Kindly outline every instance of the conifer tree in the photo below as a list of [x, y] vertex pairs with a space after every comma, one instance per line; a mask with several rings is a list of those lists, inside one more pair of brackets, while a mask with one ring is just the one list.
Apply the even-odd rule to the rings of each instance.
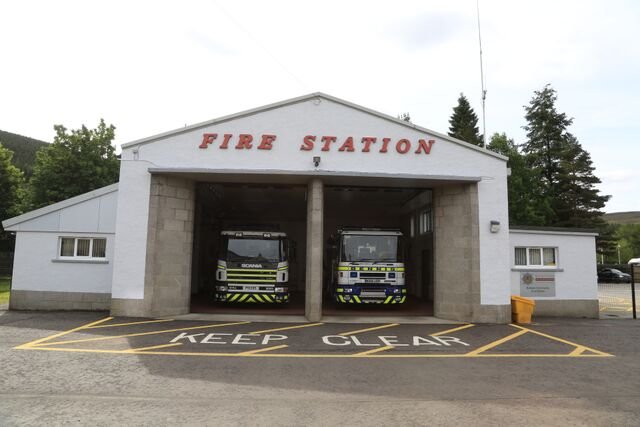
[[558, 225], [563, 226], [587, 227], [604, 226], [601, 210], [610, 196], [601, 196], [596, 186], [602, 182], [594, 173], [595, 169], [592, 165], [590, 154], [582, 148], [576, 137], [567, 132], [565, 140], [565, 146], [559, 164], [557, 207]]
[[601, 195], [595, 186], [601, 182], [594, 174], [594, 170], [589, 153], [585, 151], [574, 136], [567, 131], [573, 120], [564, 113], [559, 113], [555, 107], [557, 97], [556, 92], [549, 84], [540, 91], [536, 91], [528, 106], [525, 105], [527, 125], [523, 127], [527, 132], [527, 140], [522, 146], [528, 168], [538, 171], [541, 187], [544, 191], [534, 202], [541, 206], [549, 206], [545, 215], [544, 224], [550, 226], [597, 227], [603, 224], [600, 211], [609, 197]]
[[470, 105], [466, 97], [461, 93], [458, 99], [458, 105], [453, 108], [453, 113], [449, 120], [450, 126], [448, 135], [453, 137], [478, 146], [483, 146], [483, 139], [479, 133], [478, 126], [478, 117]]

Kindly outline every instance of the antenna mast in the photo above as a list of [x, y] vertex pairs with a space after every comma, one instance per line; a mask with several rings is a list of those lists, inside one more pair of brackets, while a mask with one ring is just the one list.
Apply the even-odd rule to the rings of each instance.
[[482, 47], [480, 25], [479, 0], [476, 0], [477, 8], [478, 35], [479, 41], [480, 72], [481, 77], [482, 101], [482, 111], [483, 133], [483, 145], [485, 149], [487, 145], [486, 124], [486, 113], [485, 106], [486, 94], [484, 74], [483, 70]]

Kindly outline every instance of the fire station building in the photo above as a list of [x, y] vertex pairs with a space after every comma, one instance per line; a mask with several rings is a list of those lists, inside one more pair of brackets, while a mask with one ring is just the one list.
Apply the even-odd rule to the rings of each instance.
[[290, 279], [291, 301], [279, 314], [304, 315], [310, 322], [350, 312], [327, 301], [325, 289], [331, 262], [327, 243], [338, 228], [350, 226], [400, 229], [406, 241], [405, 259], [408, 294], [407, 304], [357, 312], [358, 316], [427, 316], [456, 321], [504, 323], [510, 322], [510, 294], [535, 297], [539, 314], [588, 317], [598, 316], [595, 247], [595, 233], [583, 230], [535, 229], [509, 229], [507, 190], [507, 158], [492, 152], [319, 92], [142, 139], [122, 145], [120, 182], [5, 221], [4, 228], [17, 234], [11, 302], [11, 309], [75, 309], [108, 310], [115, 316], [158, 317], [197, 313], [278, 313], [272, 306], [254, 303], [250, 308], [218, 307], [207, 298], [216, 265], [221, 231], [241, 227], [278, 229], [291, 239]]

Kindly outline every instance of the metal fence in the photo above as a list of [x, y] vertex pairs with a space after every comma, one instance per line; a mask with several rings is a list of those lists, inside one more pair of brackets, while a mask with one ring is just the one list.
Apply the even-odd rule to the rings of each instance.
[[598, 283], [598, 289], [600, 313], [600, 318], [637, 318], [637, 298], [640, 293], [640, 265], [634, 265], [631, 271], [631, 283]]

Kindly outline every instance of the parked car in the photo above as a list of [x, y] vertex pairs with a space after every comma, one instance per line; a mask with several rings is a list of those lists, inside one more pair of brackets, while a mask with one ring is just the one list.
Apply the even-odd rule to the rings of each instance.
[[604, 268], [598, 272], [598, 282], [613, 283], [631, 283], [631, 275], [620, 271], [620, 270], [612, 268]]

